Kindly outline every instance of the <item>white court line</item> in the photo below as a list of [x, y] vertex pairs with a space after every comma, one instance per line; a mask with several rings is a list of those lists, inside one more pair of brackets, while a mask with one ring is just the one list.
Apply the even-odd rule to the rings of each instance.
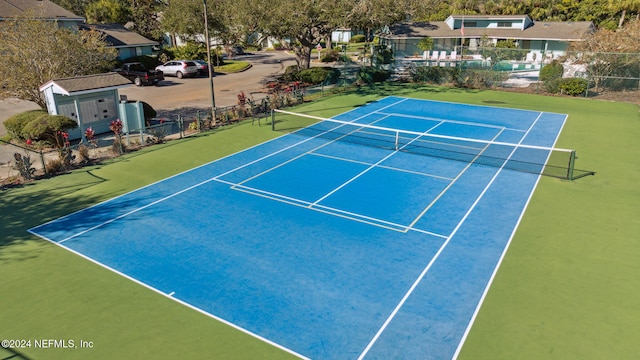
[[91, 231], [125, 217], [138, 212], [159, 203], [176, 196], [214, 180], [213, 178], [201, 182], [174, 193], [170, 195], [159, 199], [150, 203], [108, 220], [89, 228], [72, 235], [58, 242], [60, 244]]
[[[419, 138], [419, 136], [404, 144], [401, 148], [397, 149], [388, 155], [369, 167], [347, 181], [333, 190], [326, 194], [322, 197], [314, 202], [313, 205], [316, 205], [322, 201], [338, 191], [347, 185], [379, 165], [396, 154], [400, 151], [414, 142]], [[439, 126], [442, 123], [438, 123], [430, 128], [430, 129], [424, 132], [425, 134], [430, 131]], [[387, 117], [384, 117], [374, 122], [375, 123], [381, 121]]]
[[[441, 198], [462, 176], [488, 148], [491, 144], [487, 144], [474, 158], [474, 159], [465, 166], [458, 174], [436, 197], [409, 225], [408, 228], [411, 229], [431, 208]], [[496, 134], [492, 140], [494, 140], [501, 134], [504, 129]]]
[[263, 337], [229, 321], [215, 315], [179, 299], [173, 296], [175, 292], [168, 294], [154, 287], [116, 269], [106, 265], [92, 258], [62, 244], [40, 235], [36, 233], [31, 233], [89, 261], [146, 288], [180, 304], [231, 327], [237, 330], [264, 342], [293, 355], [305, 360], [310, 359], [302, 355], [275, 342]]
[[[206, 180], [174, 193], [138, 208], [132, 210], [126, 213], [110, 219], [84, 230], [67, 237], [58, 242], [62, 243], [118, 220], [178, 195], [207, 183], [215, 179], [251, 165], [270, 157], [288, 150], [313, 139], [312, 137], [298, 142], [272, 153], [250, 162], [212, 178]], [[233, 153], [210, 162], [166, 178], [115, 197], [76, 211], [61, 217], [49, 221], [27, 230], [32, 234], [43, 237], [34, 230], [45, 225], [56, 222], [91, 208], [93, 208], [141, 190], [207, 166], [214, 163], [273, 141], [282, 138], [279, 137], [274, 139], [255, 145], [239, 152]], [[382, 108], [386, 108], [408, 100], [408, 98], [405, 98]], [[371, 114], [369, 113], [351, 121], [353, 122]], [[345, 112], [334, 116], [340, 116], [349, 112]]]
[[377, 111], [375, 112], [383, 115], [410, 118], [421, 120], [439, 121], [445, 123], [451, 123], [471, 126], [483, 128], [488, 128], [507, 129], [511, 131], [521, 132], [525, 132], [525, 130], [516, 129], [498, 125], [485, 124], [479, 123], [475, 123], [466, 121], [447, 119], [430, 117], [415, 115], [404, 114], [394, 113], [388, 113]]
[[[384, 220], [327, 206], [321, 205], [314, 205], [310, 202], [305, 200], [290, 197], [240, 184], [236, 184], [225, 180], [216, 179], [214, 180], [229, 185], [231, 189], [238, 190], [256, 196], [258, 196], [292, 205], [297, 206], [335, 216], [343, 218], [394, 231], [406, 233], [408, 229], [406, 225], [399, 224]], [[411, 229], [440, 238], [445, 238], [448, 236], [427, 231], [425, 230]]]
[[[476, 199], [452, 232], [444, 242], [430, 261], [394, 309], [378, 331], [370, 341], [358, 358], [359, 360], [364, 358], [378, 339], [382, 334], [399, 311], [436, 261], [454, 236], [480, 201], [501, 172], [504, 168], [505, 161], [480, 194]], [[522, 143], [534, 125], [540, 118], [542, 114], [540, 113], [529, 129], [520, 140], [518, 144]], [[515, 151], [515, 147], [511, 154], [507, 157], [507, 161]]]
[[[501, 255], [490, 277], [473, 314], [458, 345], [454, 354], [453, 359], [457, 359], [472, 327], [475, 322], [476, 318], [494, 280], [514, 237], [521, 222], [542, 176], [538, 174], [538, 177], [525, 204], [513, 230]], [[552, 147], [554, 147], [558, 140], [566, 122], [568, 115], [565, 115], [565, 118], [560, 129], [557, 134]], [[545, 113], [543, 112], [538, 116], [540, 117]], [[532, 125], [529, 130], [533, 129], [533, 123]]]
[[[384, 165], [378, 165], [379, 168], [382, 168], [395, 171], [413, 174], [428, 177], [436, 178], [450, 181], [454, 179], [453, 178], [435, 175], [433, 174], [410, 170], [400, 168]], [[345, 158], [319, 153], [311, 153], [310, 155], [338, 160], [348, 162], [369, 166], [374, 164], [368, 162], [362, 161]]]
[[[356, 126], [359, 125], [364, 125], [355, 122], [366, 117], [374, 113], [368, 113], [349, 121], [344, 124], [327, 130], [319, 134], [301, 141], [284, 149], [268, 155], [264, 157], [243, 165], [235, 169], [233, 169], [217, 176], [217, 178], [227, 175], [245, 167], [254, 164], [283, 151], [288, 150], [308, 141], [318, 138], [323, 135], [331, 132], [337, 128], [351, 124]], [[326, 146], [348, 135], [346, 134], [336, 139], [319, 146], [284, 162], [242, 181], [241, 184], [247, 182], [265, 174], [282, 166], [306, 155], [316, 150]], [[380, 109], [387, 108], [398, 104], [409, 99], [406, 98], [402, 100], [386, 106]], [[316, 118], [319, 120], [327, 120], [322, 118], [309, 115], [312, 118]], [[289, 113], [284, 111], [283, 111], [283, 113]]]

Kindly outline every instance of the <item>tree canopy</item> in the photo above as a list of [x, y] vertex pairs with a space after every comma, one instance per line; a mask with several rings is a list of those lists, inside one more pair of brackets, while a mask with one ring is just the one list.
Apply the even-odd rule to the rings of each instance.
[[60, 28], [56, 22], [38, 20], [32, 16], [28, 18], [17, 18], [0, 22], [0, 51], [6, 64], [11, 64], [11, 70], [3, 73], [0, 90], [0, 98], [14, 97], [34, 102], [45, 109], [46, 105], [39, 91], [39, 87], [51, 79], [71, 77], [99, 73], [111, 68], [118, 52], [113, 47], [107, 47], [103, 34], [93, 31], [76, 31], [65, 28]]
[[299, 68], [308, 68], [310, 64], [311, 49], [330, 36], [333, 30], [344, 25], [346, 16], [351, 8], [352, 2], [345, 0], [299, 0], [294, 2], [287, 0], [273, 0], [270, 4], [272, 11], [261, 14], [260, 27], [263, 33], [281, 39], [291, 39], [297, 58]]
[[88, 22], [93, 24], [98, 23], [116, 23], [125, 24], [131, 17], [131, 10], [126, 4], [120, 0], [98, 0], [89, 4], [85, 9], [85, 14]]

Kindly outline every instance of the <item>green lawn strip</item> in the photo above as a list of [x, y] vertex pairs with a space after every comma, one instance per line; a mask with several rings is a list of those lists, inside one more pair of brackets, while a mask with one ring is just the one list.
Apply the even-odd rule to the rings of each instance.
[[250, 63], [245, 61], [229, 60], [225, 60], [223, 65], [214, 67], [215, 72], [228, 73], [233, 73], [243, 71], [251, 67]]

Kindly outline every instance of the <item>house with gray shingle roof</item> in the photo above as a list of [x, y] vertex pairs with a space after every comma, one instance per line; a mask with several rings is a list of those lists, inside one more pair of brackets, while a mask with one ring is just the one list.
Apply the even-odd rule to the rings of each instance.
[[118, 60], [124, 60], [136, 56], [153, 54], [153, 48], [159, 46], [158, 42], [148, 39], [143, 36], [136, 33], [119, 24], [85, 24], [85, 18], [77, 15], [48, 0], [0, 0], [0, 21], [4, 21], [18, 17], [25, 16], [33, 16], [48, 21], [56, 21], [60, 27], [63, 27], [82, 30], [95, 30], [105, 34], [105, 40], [109, 46], [116, 48], [118, 52]]
[[391, 48], [396, 58], [410, 57], [416, 55], [422, 55], [423, 51], [418, 46], [418, 42], [427, 37], [433, 39], [433, 52], [438, 52], [440, 57], [444, 54], [461, 56], [463, 46], [466, 51], [472, 54], [481, 46], [481, 42], [488, 42], [491, 47], [501, 40], [512, 40], [525, 56], [539, 59], [537, 60], [555, 58], [566, 54], [569, 43], [576, 41], [582, 41], [587, 36], [595, 31], [593, 23], [588, 21], [576, 22], [535, 22], [527, 15], [451, 15], [445, 21], [401, 23], [390, 26], [377, 35], [382, 45]]
[[80, 29], [87, 30], [93, 30], [101, 32], [105, 35], [105, 41], [111, 46], [118, 50], [118, 59], [123, 60], [137, 56], [150, 55], [153, 53], [154, 48], [159, 46], [158, 42], [149, 39], [128, 29], [124, 26], [120, 24], [83, 24]]
[[49, 21], [57, 21], [60, 27], [77, 28], [81, 24], [85, 22], [85, 18], [79, 16], [48, 0], [0, 0], [0, 21], [4, 21], [18, 17], [32, 14], [34, 17]]

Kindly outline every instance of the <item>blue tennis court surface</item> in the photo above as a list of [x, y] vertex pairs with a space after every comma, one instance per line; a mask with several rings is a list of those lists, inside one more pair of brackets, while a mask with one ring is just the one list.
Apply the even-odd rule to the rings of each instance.
[[[362, 145], [355, 141], [303, 134], [311, 129], [300, 130], [29, 230], [118, 273], [303, 358], [324, 359], [446, 359], [455, 357], [539, 179], [540, 175], [493, 166]], [[388, 97], [334, 117], [339, 120], [439, 135], [549, 147], [554, 145], [567, 115]], [[309, 127], [324, 135], [333, 125], [322, 122]], [[422, 139], [409, 139], [402, 147], [409, 147]], [[485, 145], [478, 151], [495, 151]]]

